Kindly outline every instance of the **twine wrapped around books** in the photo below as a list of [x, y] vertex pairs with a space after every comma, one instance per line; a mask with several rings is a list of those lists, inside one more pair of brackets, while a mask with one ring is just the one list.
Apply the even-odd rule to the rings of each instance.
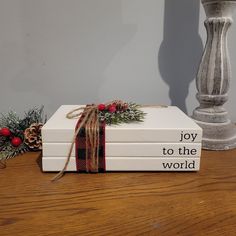
[[[100, 140], [99, 139], [99, 119], [98, 112], [99, 114], [98, 106], [96, 105], [89, 105], [81, 107], [80, 107], [69, 112], [66, 116], [69, 119], [78, 119], [82, 116], [84, 117], [83, 118], [81, 122], [78, 126], [75, 131], [69, 151], [65, 164], [63, 168], [51, 181], [55, 181], [61, 178], [64, 174], [67, 168], [71, 158], [71, 156], [76, 138], [79, 133], [80, 132], [82, 127], [85, 127], [86, 139], [86, 163], [88, 159], [88, 148], [87, 148], [89, 145], [91, 152], [91, 158], [90, 156], [91, 161], [90, 172], [98, 172], [98, 168], [99, 144]], [[161, 105], [142, 105], [141, 108], [147, 108], [145, 107], [156, 108], [164, 108], [169, 106]], [[112, 102], [105, 104], [108, 105], [112, 103]], [[87, 168], [87, 173], [89, 170]]]
[[[74, 145], [75, 140], [80, 131], [83, 126], [85, 127], [85, 132], [87, 137], [86, 140], [86, 146], [87, 148], [89, 144], [90, 145], [91, 153], [91, 160], [92, 170], [95, 172], [97, 168], [98, 156], [99, 137], [99, 124], [98, 113], [98, 109], [96, 105], [88, 105], [90, 106], [82, 107], [73, 110], [65, 116], [69, 119], [79, 118], [83, 114], [84, 118], [75, 131], [70, 148], [67, 158], [67, 159], [63, 168], [52, 180], [53, 181], [60, 179], [64, 174], [65, 170], [66, 170], [70, 160]], [[86, 153], [86, 159], [88, 158], [87, 151]], [[80, 113], [75, 113], [78, 112]]]

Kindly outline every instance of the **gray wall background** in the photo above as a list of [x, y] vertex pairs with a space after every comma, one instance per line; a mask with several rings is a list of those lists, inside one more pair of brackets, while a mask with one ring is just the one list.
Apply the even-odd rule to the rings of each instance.
[[[117, 98], [147, 104], [169, 104], [176, 105], [189, 114], [198, 104], [195, 98], [196, 90], [194, 81], [206, 36], [203, 24], [205, 17], [204, 11], [198, 0], [0, 0], [0, 111], [5, 112], [10, 108], [18, 112], [26, 110], [31, 107], [43, 104], [49, 116], [62, 104], [84, 104], [93, 102], [97, 103]], [[236, 48], [233, 44], [236, 40], [236, 24], [231, 27], [229, 34], [229, 47], [231, 58], [233, 78], [231, 82], [230, 99], [226, 106], [231, 116], [232, 120], [236, 121], [236, 111], [235, 107], [236, 93]]]

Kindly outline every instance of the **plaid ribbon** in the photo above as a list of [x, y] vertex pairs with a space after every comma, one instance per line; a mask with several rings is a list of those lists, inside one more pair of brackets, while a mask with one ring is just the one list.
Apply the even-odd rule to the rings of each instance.
[[[80, 130], [77, 136], [75, 141], [76, 159], [76, 167], [78, 172], [85, 172], [94, 173], [94, 170], [91, 169], [91, 150], [89, 144], [86, 148], [86, 142], [88, 145], [86, 134], [86, 130], [84, 125]], [[98, 172], [105, 172], [106, 169], [105, 164], [105, 122], [99, 122], [99, 139], [98, 162], [98, 166], [97, 168]], [[78, 121], [75, 129], [76, 131], [78, 127], [84, 118], [83, 114]]]

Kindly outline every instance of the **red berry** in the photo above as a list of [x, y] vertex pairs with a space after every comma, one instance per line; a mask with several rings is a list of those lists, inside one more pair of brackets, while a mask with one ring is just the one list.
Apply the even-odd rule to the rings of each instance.
[[98, 107], [99, 112], [100, 111], [104, 111], [106, 108], [105, 104], [99, 104]]
[[110, 114], [111, 113], [117, 112], [115, 111], [117, 110], [115, 105], [110, 105], [108, 111], [109, 109]]
[[0, 131], [0, 135], [7, 137], [11, 136], [11, 130], [10, 132], [9, 128], [2, 128]]
[[21, 145], [22, 144], [22, 140], [18, 137], [13, 137], [11, 141], [11, 144], [15, 147], [17, 147]]

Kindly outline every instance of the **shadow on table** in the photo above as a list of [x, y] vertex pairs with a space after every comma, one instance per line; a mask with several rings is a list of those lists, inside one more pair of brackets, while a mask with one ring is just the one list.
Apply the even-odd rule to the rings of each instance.
[[42, 169], [42, 151], [41, 154], [39, 156], [36, 160], [36, 162], [39, 167], [41, 171], [42, 172], [43, 172]]

